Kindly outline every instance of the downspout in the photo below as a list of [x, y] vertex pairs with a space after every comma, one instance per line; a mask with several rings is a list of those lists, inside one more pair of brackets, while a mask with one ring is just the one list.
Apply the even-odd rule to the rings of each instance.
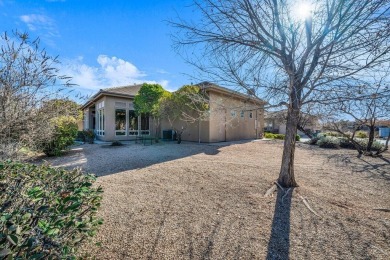
[[224, 122], [225, 120], [224, 124], [224, 128], [225, 134], [224, 140], [226, 143], [227, 139], [227, 110], [225, 107], [224, 111], [225, 109], [225, 113], [224, 120], [225, 118]]
[[259, 138], [258, 133], [258, 116], [259, 110], [256, 110], [256, 114], [255, 125], [256, 135], [256, 139], [258, 139]]
[[201, 126], [200, 121], [200, 117], [198, 120], [198, 142], [201, 143], [201, 140], [200, 133], [201, 135], [200, 124]]

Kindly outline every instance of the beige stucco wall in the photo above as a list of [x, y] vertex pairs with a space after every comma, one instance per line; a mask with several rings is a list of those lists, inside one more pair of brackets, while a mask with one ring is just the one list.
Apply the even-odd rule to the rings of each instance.
[[[173, 126], [168, 120], [161, 120], [160, 131], [160, 137], [162, 137], [162, 130], [177, 129], [185, 128], [182, 137], [182, 141], [205, 142], [218, 142], [258, 138], [263, 131], [264, 123], [264, 115], [262, 107], [254, 103], [216, 92], [209, 92], [210, 106], [209, 117], [200, 121], [196, 121], [191, 123], [182, 121], [173, 122]], [[105, 130], [105, 136], [97, 136], [97, 139], [105, 141], [122, 140], [130, 140], [135, 139], [135, 136], [129, 136], [127, 131], [125, 136], [115, 136], [115, 111], [116, 107], [115, 102], [122, 102], [126, 104], [124, 108], [126, 111], [133, 110], [133, 100], [128, 98], [113, 97], [109, 96], [104, 96], [95, 102], [96, 105], [104, 100]], [[155, 125], [150, 117], [149, 122], [151, 135], [155, 137]], [[89, 107], [89, 117], [87, 122], [92, 129], [92, 116], [91, 112], [93, 109]], [[236, 111], [236, 116], [231, 115], [231, 111]], [[243, 117], [241, 117], [241, 111], [245, 111]], [[252, 118], [249, 117], [250, 111], [252, 114]], [[129, 118], [127, 113], [126, 118]]]
[[[246, 102], [241, 99], [215, 92], [209, 92], [210, 104], [210, 142], [232, 141], [234, 140], [253, 139], [258, 138], [260, 133], [261, 133], [264, 125], [264, 115], [261, 107], [249, 101]], [[232, 111], [235, 111], [235, 116], [232, 115]], [[248, 117], [251, 112], [252, 114], [252, 118]], [[241, 111], [243, 111], [243, 116], [241, 116]]]
[[[103, 101], [104, 101], [104, 114], [105, 118], [104, 122], [105, 134], [104, 136], [96, 136], [98, 140], [106, 141], [123, 140], [132, 140], [136, 138], [135, 136], [129, 136], [126, 129], [126, 135], [120, 136], [115, 135], [115, 111], [116, 107], [115, 102], [122, 102], [126, 104], [123, 108], [128, 112], [129, 110], [133, 110], [133, 100], [128, 98], [113, 97], [109, 96], [105, 96], [95, 101], [95, 105]], [[154, 128], [153, 120], [149, 117], [150, 134], [154, 136], [155, 135]], [[92, 127], [92, 115], [90, 112], [89, 123], [91, 129]], [[97, 116], [97, 107], [95, 113]], [[128, 118], [128, 114], [126, 114], [126, 118]], [[121, 109], [123, 107], [117, 107]], [[91, 108], [88, 109], [91, 111]]]
[[161, 131], [171, 129], [175, 129], [180, 130], [183, 126], [184, 130], [182, 136], [182, 140], [184, 141], [199, 142], [209, 142], [209, 121], [207, 120], [191, 122], [187, 122], [179, 120], [172, 122], [172, 126], [171, 123], [167, 120], [162, 120], [161, 127]]

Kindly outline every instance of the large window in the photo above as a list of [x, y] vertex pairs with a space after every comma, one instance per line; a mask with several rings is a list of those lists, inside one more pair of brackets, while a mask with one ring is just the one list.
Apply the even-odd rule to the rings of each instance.
[[149, 116], [150, 115], [144, 114], [142, 115], [141, 116], [141, 129], [140, 134], [143, 135], [150, 135], [149, 122]]
[[131, 110], [129, 111], [128, 122], [128, 128], [129, 136], [134, 136], [138, 135], [138, 128], [139, 130], [138, 121], [138, 117], [133, 110]]
[[124, 109], [115, 109], [115, 132], [117, 136], [126, 135], [126, 110]]

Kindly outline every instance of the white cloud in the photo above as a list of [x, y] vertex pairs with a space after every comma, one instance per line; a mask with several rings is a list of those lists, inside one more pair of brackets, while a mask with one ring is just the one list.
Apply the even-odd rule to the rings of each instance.
[[25, 14], [27, 15], [22, 15], [19, 17], [21, 21], [25, 23], [31, 32], [32, 31], [36, 32], [41, 36], [43, 41], [52, 46], [54, 46], [54, 40], [52, 39], [59, 37], [60, 35], [55, 22], [54, 20], [47, 16], [42, 14]]
[[83, 57], [79, 57], [76, 59], [65, 62], [61, 69], [61, 73], [72, 78], [72, 82], [78, 85], [83, 89], [98, 90], [103, 88], [120, 86], [144, 83], [157, 83], [161, 85], [165, 88], [168, 88], [169, 80], [164, 80], [156, 81], [147, 79], [147, 74], [141, 71], [132, 63], [116, 57], [109, 57], [106, 55], [99, 55], [96, 62], [100, 65], [96, 67], [87, 65], [83, 63]]

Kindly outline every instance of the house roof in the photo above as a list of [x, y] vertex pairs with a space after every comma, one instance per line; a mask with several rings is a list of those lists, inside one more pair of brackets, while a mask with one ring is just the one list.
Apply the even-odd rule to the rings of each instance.
[[216, 84], [205, 81], [197, 84], [195, 84], [204, 90], [209, 90], [213, 91], [241, 99], [251, 101], [258, 104], [263, 105], [267, 103], [265, 101], [255, 97], [245, 94], [220, 86]]
[[287, 118], [287, 109], [282, 109], [284, 110], [274, 111], [265, 111], [264, 116], [265, 119], [281, 119], [283, 120]]
[[[142, 83], [137, 85], [132, 85], [116, 87], [101, 89], [86, 102], [80, 109], [85, 109], [91, 105], [97, 100], [103, 96], [125, 97], [126, 98], [134, 98], [137, 94], [142, 86]], [[242, 93], [226, 88], [220, 86], [213, 83], [208, 82], [204, 81], [196, 85], [205, 90], [209, 90], [217, 92], [244, 100], [246, 100], [262, 105], [266, 103], [266, 102], [262, 100]]]
[[132, 85], [116, 87], [101, 89], [86, 102], [81, 108], [82, 109], [86, 108], [92, 104], [98, 99], [105, 95], [106, 96], [110, 96], [132, 98], [137, 94], [142, 86], [142, 84], [138, 84], [136, 85]]

